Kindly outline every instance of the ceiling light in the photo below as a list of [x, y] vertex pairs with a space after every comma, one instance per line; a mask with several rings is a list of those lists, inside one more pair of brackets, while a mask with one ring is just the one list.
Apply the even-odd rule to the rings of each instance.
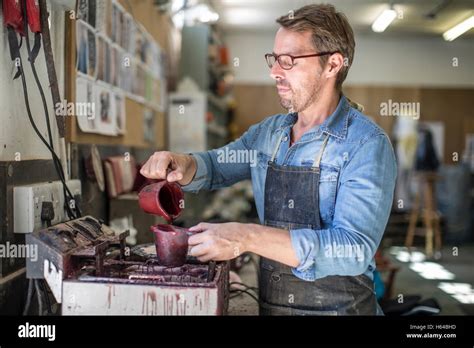
[[386, 29], [392, 22], [396, 17], [397, 16], [397, 12], [392, 8], [383, 11], [379, 16], [374, 22], [372, 25], [372, 30], [375, 32], [382, 32], [386, 30]]
[[444, 40], [448, 41], [452, 41], [474, 27], [474, 15], [472, 15], [472, 16], [460, 23], [450, 29], [443, 34], [443, 36]]

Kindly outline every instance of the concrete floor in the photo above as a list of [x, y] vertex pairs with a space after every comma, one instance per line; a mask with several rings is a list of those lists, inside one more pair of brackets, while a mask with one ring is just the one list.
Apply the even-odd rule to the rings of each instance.
[[[236, 297], [230, 299], [229, 306], [229, 315], [248, 315], [253, 316], [258, 315], [258, 305], [256, 301], [252, 298], [246, 294], [241, 294]], [[257, 276], [256, 265], [258, 264], [258, 260], [255, 263], [251, 262], [246, 264], [238, 273], [241, 278], [243, 283], [251, 287], [257, 287]], [[257, 260], [257, 256], [253, 256], [253, 260]], [[232, 292], [230, 296], [233, 296]]]
[[[438, 260], [425, 260], [440, 264], [447, 270], [455, 275], [455, 278], [451, 280], [429, 279], [425, 279], [416, 272], [409, 268], [409, 262], [401, 262], [387, 252], [385, 255], [390, 257], [391, 261], [400, 267], [400, 271], [396, 275], [393, 297], [399, 294], [410, 295], [420, 295], [423, 299], [428, 298], [434, 298], [439, 304], [441, 308], [441, 315], [459, 315], [474, 314], [474, 304], [462, 304], [457, 300], [439, 288], [437, 287], [441, 282], [456, 283], [469, 283], [474, 289], [474, 244], [458, 246], [458, 256], [453, 256], [453, 246], [444, 246], [442, 250], [442, 258]], [[423, 248], [417, 250], [423, 252]]]
[[[407, 295], [420, 295], [422, 299], [433, 298], [438, 302], [441, 308], [441, 315], [459, 315], [474, 314], [474, 304], [462, 304], [450, 295], [438, 288], [439, 283], [443, 282], [462, 283], [469, 283], [474, 289], [474, 244], [459, 246], [458, 256], [453, 256], [453, 246], [444, 246], [442, 253], [442, 258], [439, 260], [425, 260], [428, 261], [433, 261], [441, 265], [447, 270], [455, 274], [455, 279], [451, 280], [441, 280], [425, 279], [417, 273], [409, 268], [409, 262], [401, 262], [396, 259], [394, 255], [390, 255], [389, 250], [385, 253], [390, 259], [394, 263], [400, 267], [400, 271], [397, 273], [393, 295], [394, 297], [400, 294]], [[251, 297], [245, 294], [242, 294], [230, 300], [229, 309], [229, 315], [258, 315], [258, 305]], [[257, 273], [254, 263], [248, 263], [240, 270], [239, 275], [242, 279], [242, 282], [250, 286], [257, 286]]]

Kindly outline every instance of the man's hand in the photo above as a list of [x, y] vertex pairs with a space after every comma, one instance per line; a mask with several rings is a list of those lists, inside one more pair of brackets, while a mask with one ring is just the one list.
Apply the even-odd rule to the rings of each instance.
[[189, 229], [190, 231], [197, 232], [202, 232], [189, 237], [188, 243], [192, 247], [189, 255], [197, 257], [199, 261], [206, 262], [210, 260], [219, 261], [229, 260], [237, 257], [247, 251], [247, 237], [248, 225], [239, 223], [225, 223], [219, 224], [201, 223]]
[[165, 151], [160, 152], [155, 152], [141, 168], [140, 173], [147, 178], [152, 179], [165, 179], [169, 182], [177, 182], [183, 186], [188, 185], [193, 179], [197, 169], [197, 165], [194, 157], [190, 155], [178, 154]]

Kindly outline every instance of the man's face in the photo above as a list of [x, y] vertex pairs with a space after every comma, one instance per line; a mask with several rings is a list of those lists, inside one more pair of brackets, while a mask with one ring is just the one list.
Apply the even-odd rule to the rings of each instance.
[[[295, 59], [293, 68], [286, 70], [282, 69], [277, 61], [273, 66], [270, 75], [276, 82], [281, 105], [291, 112], [302, 112], [319, 99], [320, 92], [324, 82], [321, 77], [323, 70], [319, 62], [319, 57], [310, 57]], [[317, 53], [312, 43], [310, 32], [298, 33], [281, 27], [276, 34], [273, 51], [276, 55], [285, 54], [296, 56]]]

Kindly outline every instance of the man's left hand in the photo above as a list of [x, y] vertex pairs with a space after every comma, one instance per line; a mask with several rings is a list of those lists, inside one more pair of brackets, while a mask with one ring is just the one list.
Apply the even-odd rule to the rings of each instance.
[[243, 253], [247, 251], [245, 241], [249, 225], [240, 223], [221, 223], [217, 224], [205, 223], [201, 223], [189, 229], [193, 232], [201, 232], [189, 237], [188, 243], [191, 247], [189, 254], [195, 257], [202, 262], [206, 262], [210, 260], [219, 261], [229, 260], [235, 258]]

